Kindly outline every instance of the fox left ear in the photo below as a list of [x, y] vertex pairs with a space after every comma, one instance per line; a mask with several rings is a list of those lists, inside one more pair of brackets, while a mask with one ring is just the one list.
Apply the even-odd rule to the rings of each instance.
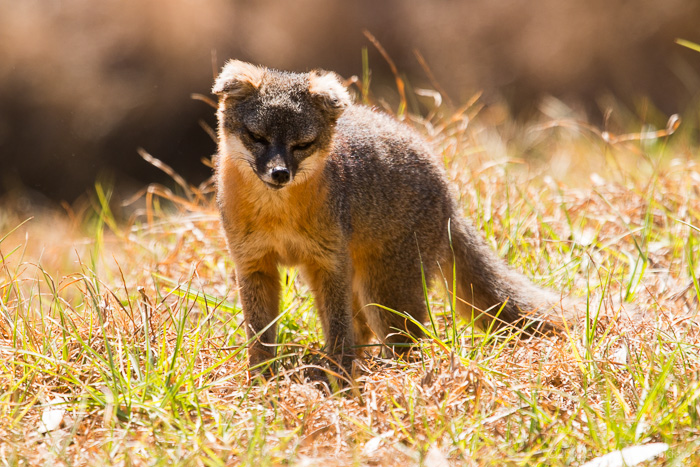
[[243, 97], [259, 88], [265, 73], [265, 68], [260, 67], [244, 62], [237, 60], [230, 60], [226, 64], [216, 79], [212, 89], [212, 93], [221, 95], [224, 94], [234, 97]]
[[349, 92], [341, 82], [340, 78], [336, 73], [320, 70], [314, 70], [309, 73], [309, 92], [314, 96], [320, 98], [321, 105], [328, 111], [337, 118], [352, 102]]

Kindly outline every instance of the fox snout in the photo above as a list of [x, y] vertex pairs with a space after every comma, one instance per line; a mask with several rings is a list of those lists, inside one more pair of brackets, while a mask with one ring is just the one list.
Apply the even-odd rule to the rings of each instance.
[[293, 180], [294, 172], [283, 151], [280, 151], [268, 158], [259, 159], [256, 170], [258, 176], [265, 184], [274, 189], [280, 189]]
[[285, 167], [281, 166], [276, 166], [270, 170], [269, 174], [274, 183], [281, 187], [282, 186], [291, 180], [291, 173], [289, 169]]

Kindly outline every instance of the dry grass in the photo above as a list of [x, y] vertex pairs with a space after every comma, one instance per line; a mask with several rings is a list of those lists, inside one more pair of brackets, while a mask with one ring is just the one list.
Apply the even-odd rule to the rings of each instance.
[[[178, 187], [178, 195], [153, 186], [140, 200], [143, 207], [127, 224], [114, 220], [107, 195], [99, 185], [91, 213], [74, 217], [46, 213], [26, 222], [5, 211], [0, 218], [0, 460], [7, 465], [459, 465], [574, 465], [627, 446], [663, 441], [671, 447], [650, 465], [686, 465], [700, 463], [700, 381], [697, 262], [700, 258], [700, 164], [688, 155], [697, 152], [682, 135], [642, 140], [640, 135], [615, 139], [569, 120], [553, 119], [525, 127], [469, 104], [459, 112], [418, 122], [434, 139], [459, 190], [464, 209], [508, 262], [548, 287], [589, 300], [590, 320], [563, 335], [539, 338], [478, 332], [463, 323], [452, 325], [449, 301], [438, 286], [430, 295], [435, 323], [411, 362], [370, 360], [354, 391], [337, 394], [299, 381], [299, 366], [312, 361], [322, 338], [308, 291], [291, 270], [285, 282], [279, 333], [279, 378], [252, 385], [247, 376], [240, 308], [227, 274], [232, 270], [207, 187]], [[636, 306], [644, 320], [633, 323], [614, 315], [612, 303], [622, 301], [625, 314]], [[593, 324], [598, 309], [608, 310], [597, 328]], [[518, 157], [531, 154], [527, 164]]]

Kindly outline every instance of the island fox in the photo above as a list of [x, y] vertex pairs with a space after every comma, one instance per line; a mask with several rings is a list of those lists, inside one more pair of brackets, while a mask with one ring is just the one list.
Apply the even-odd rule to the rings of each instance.
[[454, 278], [457, 308], [466, 319], [499, 323], [556, 327], [556, 314], [546, 312], [560, 302], [557, 295], [539, 288], [511, 269], [494, 253], [462, 214], [453, 197], [443, 168], [423, 138], [406, 125], [381, 112], [354, 103], [335, 73], [323, 71], [304, 73], [283, 72], [233, 60], [227, 63], [215, 81], [212, 92], [219, 95], [218, 118], [219, 151], [216, 169], [217, 201], [230, 252], [233, 258], [247, 334], [251, 342], [247, 354], [252, 368], [274, 357], [281, 286], [279, 266], [298, 266], [314, 295], [323, 329], [328, 357], [346, 371], [351, 368], [357, 347], [375, 338], [391, 349], [421, 336], [421, 327], [392, 309], [423, 323], [428, 317], [423, 289], [424, 279], [442, 277], [451, 290]]

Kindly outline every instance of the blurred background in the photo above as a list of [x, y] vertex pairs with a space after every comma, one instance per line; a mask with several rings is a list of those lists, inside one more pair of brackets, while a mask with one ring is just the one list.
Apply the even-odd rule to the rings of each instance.
[[[556, 0], [439, 0], [424, 2], [414, 0], [354, 1], [298, 0], [292, 2], [265, 0], [0, 0], [0, 197], [19, 199], [26, 210], [39, 203], [74, 202], [92, 188], [96, 180], [108, 180], [125, 194], [166, 177], [137, 154], [139, 146], [177, 170], [188, 182], [199, 183], [212, 173], [201, 161], [215, 152], [215, 144], [200, 123], [215, 126], [214, 109], [190, 97], [193, 92], [208, 95], [214, 75], [227, 58], [235, 57], [273, 67], [301, 71], [317, 68], [333, 69], [346, 78], [363, 73], [362, 49], [367, 47], [373, 94], [391, 102], [396, 93], [390, 68], [362, 32], [365, 28], [379, 40], [409, 84], [415, 88], [439, 86], [456, 107], [481, 90], [483, 103], [503, 106], [515, 120], [536, 116], [548, 95], [576, 110], [581, 117], [600, 125], [611, 98], [643, 122], [652, 108], [655, 115], [695, 115], [700, 87], [700, 54], [673, 43], [676, 37], [700, 43], [700, 2], [688, 0], [589, 0], [581, 3]], [[419, 51], [435, 77], [432, 83], [413, 51]], [[417, 105], [412, 112], [425, 112]]]

